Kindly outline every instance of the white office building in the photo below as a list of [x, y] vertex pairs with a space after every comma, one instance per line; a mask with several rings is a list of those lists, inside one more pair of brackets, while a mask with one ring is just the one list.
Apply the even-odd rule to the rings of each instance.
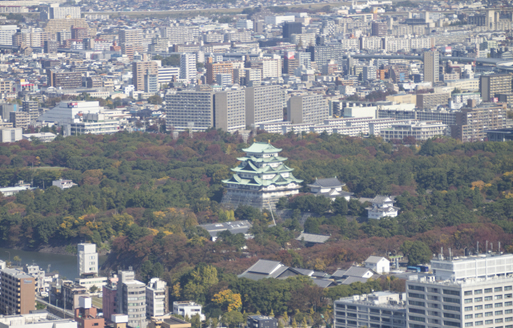
[[77, 258], [78, 264], [78, 270], [79, 276], [88, 275], [92, 275], [96, 276], [98, 273], [98, 254], [96, 251], [96, 245], [89, 243], [81, 243], [77, 245], [77, 250], [78, 254]]
[[71, 188], [72, 187], [78, 185], [72, 182], [74, 181], [70, 180], [60, 179], [58, 180], [56, 180], [52, 181], [52, 186], [55, 186], [62, 190]]
[[431, 268], [437, 279], [441, 279], [445, 280], [450, 279], [462, 279], [478, 277], [479, 278], [489, 278], [495, 276], [505, 276], [513, 274], [513, 254], [505, 254], [501, 256], [488, 256], [484, 254], [479, 256], [456, 258], [451, 261], [435, 259], [431, 261]]
[[361, 327], [378, 328], [404, 328], [407, 326], [406, 319], [407, 314], [405, 300], [407, 295], [387, 292], [376, 292], [371, 294], [355, 295], [351, 297], [342, 298], [334, 302], [334, 328], [341, 328], [352, 327], [357, 328]]
[[413, 328], [464, 327], [492, 327], [513, 328], [513, 269], [511, 264], [513, 255], [509, 254], [505, 255], [485, 254], [481, 255], [445, 260], [433, 260], [431, 264], [435, 275], [425, 276], [411, 276], [406, 285], [407, 289], [408, 327]]

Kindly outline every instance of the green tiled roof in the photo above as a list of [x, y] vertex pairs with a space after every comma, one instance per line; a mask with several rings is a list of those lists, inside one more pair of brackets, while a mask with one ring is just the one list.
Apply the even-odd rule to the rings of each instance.
[[249, 153], [273, 153], [280, 152], [282, 149], [277, 148], [273, 146], [269, 143], [261, 142], [254, 142], [249, 148], [243, 149], [244, 152]]
[[223, 183], [236, 183], [242, 185], [264, 186], [268, 186], [272, 184], [279, 185], [287, 185], [292, 182], [296, 182], [298, 184], [304, 181], [297, 179], [290, 173], [289, 177], [285, 178], [278, 174], [272, 179], [263, 180], [256, 176], [250, 179], [242, 178], [235, 174], [233, 177], [227, 180], [223, 180]]

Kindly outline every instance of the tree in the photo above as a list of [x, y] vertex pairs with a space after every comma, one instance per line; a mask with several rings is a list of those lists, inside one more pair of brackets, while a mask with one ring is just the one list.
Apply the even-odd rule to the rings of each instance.
[[425, 263], [429, 262], [432, 257], [432, 253], [428, 246], [424, 242], [418, 241], [410, 242], [412, 241], [405, 241], [401, 247], [401, 250], [405, 256], [408, 256], [408, 265], [416, 265]]
[[13, 257], [13, 261], [16, 262], [18, 262], [18, 265], [21, 266], [21, 258], [17, 255]]
[[237, 293], [233, 293], [232, 290], [228, 289], [220, 292], [214, 295], [212, 301], [218, 305], [224, 310], [229, 312], [232, 311], [238, 310], [242, 305], [241, 299], [241, 295]]
[[237, 311], [231, 311], [223, 314], [222, 319], [223, 324], [224, 324], [230, 328], [233, 328], [240, 324], [244, 322], [244, 319], [242, 313]]

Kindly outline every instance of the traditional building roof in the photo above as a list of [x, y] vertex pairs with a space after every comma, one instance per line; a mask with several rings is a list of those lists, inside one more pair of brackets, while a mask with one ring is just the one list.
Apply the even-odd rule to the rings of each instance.
[[310, 187], [314, 187], [329, 188], [343, 187], [345, 184], [339, 181], [336, 176], [332, 178], [317, 179], [311, 184], [307, 185]]
[[325, 243], [331, 236], [322, 235], [318, 234], [314, 234], [301, 232], [301, 234], [295, 239], [299, 241], [304, 241], [308, 243], [312, 243], [321, 244]]
[[283, 150], [278, 148], [277, 148], [270, 144], [271, 143], [259, 142], [254, 142], [249, 148], [243, 149], [242, 150], [247, 153], [275, 153], [280, 152]]

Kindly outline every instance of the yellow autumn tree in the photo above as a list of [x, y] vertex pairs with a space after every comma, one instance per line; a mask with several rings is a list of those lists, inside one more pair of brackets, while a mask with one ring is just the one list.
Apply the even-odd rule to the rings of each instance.
[[239, 309], [242, 305], [241, 299], [241, 295], [237, 293], [233, 293], [230, 289], [226, 289], [214, 295], [212, 301], [228, 311], [228, 312], [233, 311]]

